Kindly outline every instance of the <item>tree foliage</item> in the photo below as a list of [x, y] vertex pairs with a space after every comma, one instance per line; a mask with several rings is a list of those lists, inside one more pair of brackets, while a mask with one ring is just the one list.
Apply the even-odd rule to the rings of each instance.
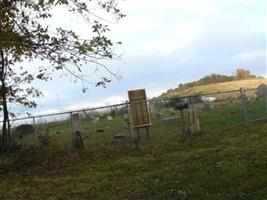
[[[3, 148], [9, 144], [8, 133], [10, 129], [8, 104], [18, 104], [29, 107], [35, 107], [36, 104], [31, 97], [38, 97], [42, 95], [41, 91], [29, 85], [35, 79], [48, 81], [50, 79], [53, 72], [60, 70], [73, 76], [77, 79], [90, 83], [81, 74], [83, 64], [92, 63], [102, 67], [110, 73], [112, 73], [106, 66], [101, 63], [101, 60], [114, 58], [113, 43], [108, 37], [106, 33], [110, 30], [105, 19], [92, 11], [92, 5], [104, 12], [106, 16], [110, 17], [115, 20], [119, 20], [124, 16], [118, 8], [116, 0], [105, 0], [107, 1], [94, 0], [0, 0], [0, 77], [1, 89], [0, 93], [2, 102], [1, 108], [3, 111], [4, 120], [0, 146]], [[81, 16], [88, 27], [91, 31], [91, 35], [87, 38], [82, 38], [73, 30], [64, 28], [59, 25], [58, 27], [53, 27], [49, 25], [53, 17], [53, 11], [62, 7], [71, 14], [76, 14]], [[49, 61], [49, 67], [41, 65], [35, 67], [34, 73], [25, 66], [25, 61], [33, 61], [31, 60], [45, 61]], [[104, 85], [111, 80], [105, 77], [95, 83], [97, 86]], [[26, 84], [30, 87], [21, 86]]]

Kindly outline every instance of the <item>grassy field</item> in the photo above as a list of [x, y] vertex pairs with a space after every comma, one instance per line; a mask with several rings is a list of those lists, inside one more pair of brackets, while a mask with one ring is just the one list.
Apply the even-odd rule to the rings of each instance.
[[[60, 124], [53, 126], [52, 132], [58, 132], [58, 134], [51, 134], [49, 144], [43, 143], [36, 137], [26, 137], [23, 148], [18, 152], [2, 157], [0, 161], [0, 200], [22, 199], [29, 200], [61, 200], [116, 199], [163, 199], [209, 199], [213, 200], [240, 199], [263, 200], [267, 199], [267, 123], [262, 123], [247, 125], [243, 122], [241, 105], [233, 104], [220, 108], [216, 108], [209, 112], [200, 113], [202, 133], [198, 135], [193, 135], [190, 139], [183, 142], [179, 139], [180, 129], [178, 120], [162, 121], [158, 119], [153, 119], [153, 124], [150, 130], [152, 140], [146, 141], [138, 147], [129, 145], [129, 140], [114, 140], [113, 135], [119, 133], [127, 133], [127, 129], [122, 128], [123, 120], [116, 117], [113, 121], [103, 120], [97, 124], [84, 122], [84, 128], [86, 149], [81, 155], [71, 146], [71, 130], [68, 124]], [[95, 133], [100, 124], [105, 129], [105, 133]]]
[[262, 84], [267, 84], [267, 79], [263, 78], [265, 79], [256, 79], [244, 80], [232, 81], [220, 83], [211, 84], [207, 85], [199, 86], [192, 87], [178, 92], [179, 91], [174, 91], [163, 94], [166, 96], [187, 96], [189, 95], [203, 93], [201, 94], [216, 92], [221, 92], [235, 90], [239, 90], [241, 87], [247, 89], [252, 89], [256, 88]]

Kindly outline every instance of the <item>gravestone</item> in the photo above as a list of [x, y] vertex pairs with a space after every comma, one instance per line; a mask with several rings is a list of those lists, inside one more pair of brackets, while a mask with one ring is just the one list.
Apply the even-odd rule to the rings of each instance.
[[107, 120], [110, 121], [113, 119], [112, 116], [107, 116]]
[[265, 112], [267, 112], [267, 85], [263, 84], [261, 85], [257, 88], [257, 99], [262, 98], [264, 99], [265, 108]]
[[256, 95], [257, 93], [257, 98], [265, 97], [264, 96], [267, 85], [263, 84], [261, 84], [257, 89]]
[[99, 120], [101, 118], [97, 117], [93, 117], [93, 123], [96, 124]]
[[160, 113], [161, 107], [160, 102], [150, 102], [149, 106], [150, 110], [150, 111], [153, 115], [157, 115], [157, 113]]
[[155, 113], [157, 114], [156, 115], [157, 119], [160, 119], [162, 115], [160, 111], [159, 111]]
[[207, 111], [205, 112], [210, 111], [211, 111], [214, 107], [213, 103], [209, 102], [205, 102], [203, 107], [203, 111]]
[[129, 129], [129, 125], [128, 121], [124, 121], [122, 125], [122, 128]]

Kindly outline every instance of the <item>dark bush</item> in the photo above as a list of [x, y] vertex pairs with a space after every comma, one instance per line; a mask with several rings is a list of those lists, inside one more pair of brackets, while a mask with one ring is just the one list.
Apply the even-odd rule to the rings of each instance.
[[35, 133], [34, 132], [34, 127], [32, 125], [28, 124], [23, 124], [18, 126], [17, 126], [15, 130], [15, 134], [18, 138], [22, 138], [22, 137], [27, 135]]

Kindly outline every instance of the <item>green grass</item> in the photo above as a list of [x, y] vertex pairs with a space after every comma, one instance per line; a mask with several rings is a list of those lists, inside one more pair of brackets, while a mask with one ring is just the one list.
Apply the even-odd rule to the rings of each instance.
[[[137, 148], [129, 145], [129, 140], [113, 141], [113, 135], [117, 133], [127, 133], [127, 129], [122, 129], [123, 119], [119, 117], [112, 121], [103, 120], [97, 124], [84, 122], [84, 129], [87, 149], [82, 156], [71, 146], [71, 129], [67, 129], [67, 124], [58, 124], [51, 127], [51, 142], [48, 146], [39, 144], [37, 139], [18, 153], [9, 155], [0, 161], [0, 199], [7, 200], [19, 199], [36, 200], [43, 199], [47, 200], [70, 199], [78, 200], [99, 199], [163, 199], [216, 199], [220, 200], [231, 199], [240, 199], [263, 200], [267, 198], [267, 124], [261, 123], [247, 126], [243, 121], [241, 104], [234, 104], [230, 106], [218, 107], [209, 112], [202, 112], [200, 116], [202, 135], [193, 135], [190, 139], [183, 142], [179, 140], [180, 129], [178, 120], [162, 121], [153, 118], [153, 124], [150, 129], [151, 141], [146, 141]], [[95, 133], [100, 126], [105, 128], [105, 133]], [[58, 130], [61, 134], [55, 134]]]

